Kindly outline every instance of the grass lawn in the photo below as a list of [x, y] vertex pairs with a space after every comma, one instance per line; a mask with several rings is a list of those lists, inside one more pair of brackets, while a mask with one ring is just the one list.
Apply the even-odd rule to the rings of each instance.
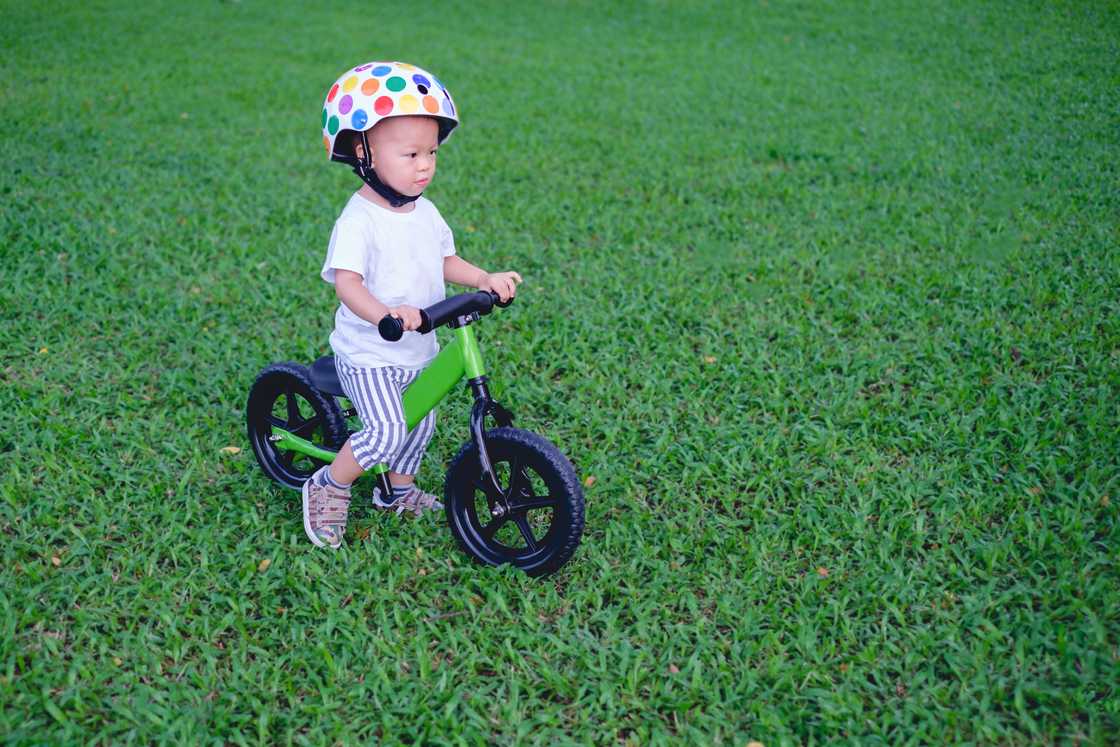
[[[1111, 743], [1120, 731], [1120, 9], [1115, 2], [651, 2], [339, 4], [327, 11], [298, 3], [20, 3], [4, 0], [0, 18], [0, 413], [0, 741], [12, 744], [104, 742], [539, 744]], [[326, 88], [348, 65], [399, 58], [435, 71], [455, 95], [463, 119], [430, 190], [469, 261], [526, 276], [517, 303], [476, 326], [499, 399], [572, 457], [587, 488], [587, 533], [571, 563], [549, 579], [475, 565], [458, 552], [441, 518], [415, 522], [373, 514], [363, 497], [341, 552], [317, 550], [304, 538], [297, 497], [263, 478], [246, 444], [243, 403], [257, 370], [276, 360], [310, 361], [328, 351], [335, 297], [318, 275], [332, 223], [358, 180], [323, 157], [319, 117]], [[433, 489], [467, 433], [468, 391], [448, 400], [420, 482]]]

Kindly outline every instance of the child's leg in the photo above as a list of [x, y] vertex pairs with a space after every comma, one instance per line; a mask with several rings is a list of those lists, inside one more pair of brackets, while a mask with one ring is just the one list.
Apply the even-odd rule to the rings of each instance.
[[356, 460], [349, 438], [329, 466], [329, 478], [337, 485], [341, 487], [347, 487], [357, 480], [365, 470], [361, 466]]
[[329, 467], [319, 470], [303, 485], [303, 513], [305, 532], [314, 545], [336, 549], [341, 546], [347, 522], [351, 483], [367, 469], [390, 460], [406, 440], [407, 430], [401, 400], [402, 376], [398, 368], [355, 369], [336, 360], [336, 367], [344, 391], [360, 415], [364, 427], [348, 439]]
[[434, 434], [436, 413], [433, 409], [425, 417], [408, 435], [394, 459], [389, 462], [391, 468], [390, 479], [394, 486], [403, 485], [411, 485], [418, 470], [429, 443]]
[[416, 379], [420, 371], [395, 368], [356, 369], [335, 359], [341, 385], [362, 419], [363, 429], [352, 435], [329, 469], [335, 482], [352, 481], [362, 472], [378, 464], [386, 463], [391, 467], [390, 480], [394, 487], [392, 495], [386, 496], [375, 495], [374, 506], [379, 509], [408, 510], [418, 515], [427, 510], [443, 508], [435, 497], [418, 490], [413, 486], [413, 479], [428, 443], [434, 433], [435, 413], [430, 411], [410, 432], [407, 426], [402, 400], [403, 390]]
[[354, 368], [336, 359], [336, 367], [343, 390], [357, 411], [362, 423], [362, 429], [353, 434], [337, 455], [331, 466], [332, 478], [339, 482], [352, 482], [365, 471], [379, 464], [389, 462], [405, 443], [408, 433], [401, 397], [404, 387], [416, 375], [394, 368]]
[[[414, 478], [435, 428], [435, 411], [433, 410], [411, 431], [397, 456], [390, 463], [392, 470], [390, 480], [393, 485], [393, 502], [390, 507], [395, 508], [399, 513], [407, 510], [418, 516], [427, 510], [436, 510], [444, 508], [436, 496], [424, 492], [414, 485]], [[377, 506], [384, 509], [388, 506]]]

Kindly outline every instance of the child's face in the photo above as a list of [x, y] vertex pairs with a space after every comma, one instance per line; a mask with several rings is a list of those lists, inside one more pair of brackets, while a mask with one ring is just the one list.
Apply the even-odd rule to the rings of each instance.
[[[414, 196], [424, 191], [433, 179], [436, 169], [439, 127], [435, 119], [421, 116], [403, 116], [381, 120], [369, 134], [369, 138], [374, 168], [380, 180], [403, 195]], [[360, 143], [356, 148], [358, 155], [362, 156]]]

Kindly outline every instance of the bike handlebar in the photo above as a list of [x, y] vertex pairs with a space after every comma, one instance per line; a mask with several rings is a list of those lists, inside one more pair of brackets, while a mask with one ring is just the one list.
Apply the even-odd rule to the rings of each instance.
[[[488, 291], [477, 291], [452, 296], [420, 310], [421, 325], [416, 331], [424, 334], [457, 318], [474, 313], [485, 315], [490, 313], [494, 306], [507, 307], [513, 302], [512, 298], [506, 302], [501, 302], [498, 294]], [[393, 342], [400, 340], [404, 332], [403, 322], [399, 319], [387, 315], [378, 322], [378, 331], [383, 339]]]

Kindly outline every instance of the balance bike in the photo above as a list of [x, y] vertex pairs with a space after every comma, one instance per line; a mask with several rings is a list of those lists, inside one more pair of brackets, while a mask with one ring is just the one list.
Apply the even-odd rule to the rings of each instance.
[[[403, 393], [402, 401], [408, 428], [413, 428], [465, 377], [474, 399], [469, 418], [470, 440], [463, 445], [449, 464], [445, 479], [443, 504], [450, 531], [465, 554], [489, 566], [509, 563], [536, 577], [556, 571], [570, 559], [581, 539], [584, 523], [584, 496], [574, 466], [549, 440], [535, 433], [512, 427], [512, 414], [490, 396], [482, 355], [471, 325], [500, 304], [497, 294], [480, 291], [452, 296], [421, 311], [422, 324], [418, 332], [429, 333], [443, 324], [453, 329], [455, 337]], [[290, 362], [271, 364], [261, 371], [250, 389], [247, 406], [247, 430], [254, 454], [265, 474], [282, 485], [297, 490], [319, 467], [330, 463], [351, 434], [346, 418], [357, 415], [341, 387], [332, 356], [324, 356], [308, 367]], [[387, 316], [378, 323], [378, 331], [385, 340], [398, 341], [405, 333], [400, 320]], [[391, 494], [387, 464], [371, 468], [383, 496]], [[497, 427], [484, 428], [488, 416]]]

